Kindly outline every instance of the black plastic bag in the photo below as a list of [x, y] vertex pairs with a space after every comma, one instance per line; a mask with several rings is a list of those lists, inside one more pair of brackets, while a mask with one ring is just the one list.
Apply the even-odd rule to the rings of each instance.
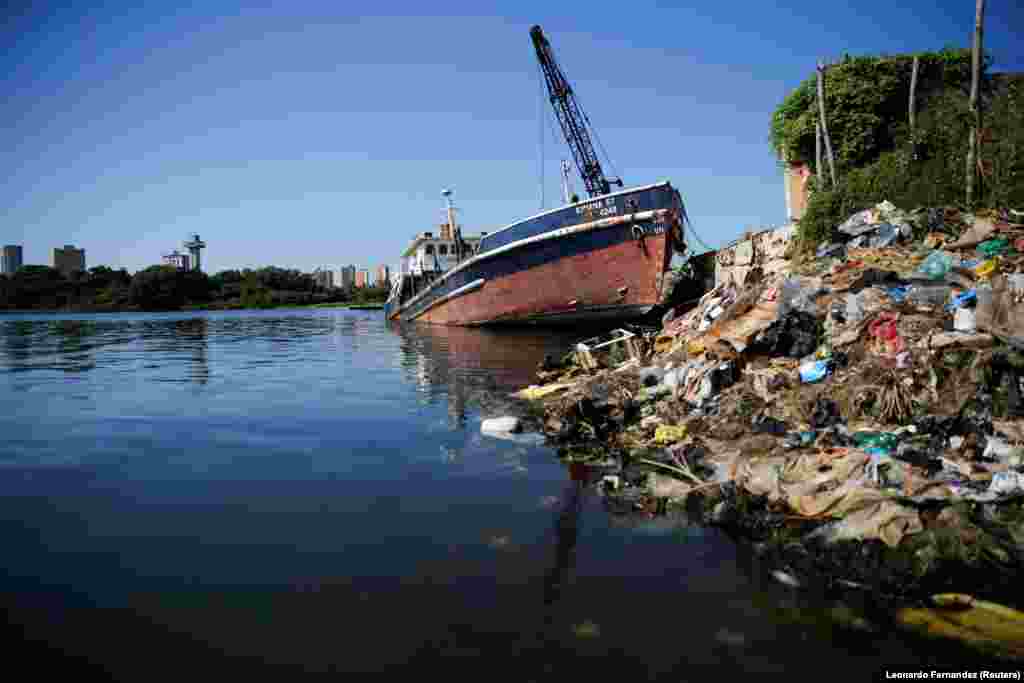
[[873, 287], [887, 287], [899, 285], [903, 282], [896, 272], [870, 268], [862, 272], [860, 276], [850, 287], [850, 292], [855, 294], [866, 288]]
[[765, 354], [777, 357], [802, 358], [813, 353], [818, 345], [818, 321], [814, 315], [801, 311], [791, 311], [788, 315], [774, 323], [756, 336], [750, 348], [752, 352]]
[[843, 420], [837, 403], [829, 399], [825, 399], [819, 398], [816, 402], [810, 420], [810, 425], [812, 429], [818, 430], [841, 424]]
[[754, 432], [783, 435], [792, 428], [785, 422], [769, 416], [763, 415], [759, 415], [754, 418], [752, 422], [752, 428]]

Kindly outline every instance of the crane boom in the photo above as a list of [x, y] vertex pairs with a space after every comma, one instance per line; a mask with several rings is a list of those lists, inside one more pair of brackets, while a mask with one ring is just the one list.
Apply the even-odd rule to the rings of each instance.
[[605, 175], [591, 140], [588, 122], [579, 105], [572, 89], [557, 63], [550, 45], [538, 24], [530, 29], [530, 34], [545, 80], [550, 99], [560, 126], [573, 155], [579, 173], [590, 196], [593, 197], [609, 193], [612, 181], [621, 187], [623, 183], [620, 178], [609, 180]]

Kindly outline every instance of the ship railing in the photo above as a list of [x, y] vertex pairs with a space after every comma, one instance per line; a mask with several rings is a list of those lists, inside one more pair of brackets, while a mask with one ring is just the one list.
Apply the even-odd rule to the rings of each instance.
[[398, 299], [404, 283], [405, 275], [401, 273], [393, 285], [390, 293], [387, 302], [397, 301]]

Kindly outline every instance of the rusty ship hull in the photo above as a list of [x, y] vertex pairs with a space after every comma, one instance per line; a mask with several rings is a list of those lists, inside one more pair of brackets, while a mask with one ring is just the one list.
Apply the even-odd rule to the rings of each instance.
[[680, 195], [668, 182], [620, 191], [562, 207], [513, 224], [483, 238], [477, 252], [446, 272], [419, 276], [402, 276], [385, 305], [386, 319], [463, 326], [494, 325], [503, 323], [548, 324], [634, 319], [648, 313], [667, 296], [665, 277], [674, 250], [685, 250], [682, 225], [686, 214]]

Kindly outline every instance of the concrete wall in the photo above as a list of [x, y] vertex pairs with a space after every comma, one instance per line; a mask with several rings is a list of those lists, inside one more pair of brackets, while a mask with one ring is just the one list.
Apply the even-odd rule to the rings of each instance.
[[786, 197], [787, 217], [790, 221], [799, 220], [805, 212], [808, 198], [807, 183], [812, 174], [809, 166], [802, 162], [788, 162], [784, 175], [784, 181]]

